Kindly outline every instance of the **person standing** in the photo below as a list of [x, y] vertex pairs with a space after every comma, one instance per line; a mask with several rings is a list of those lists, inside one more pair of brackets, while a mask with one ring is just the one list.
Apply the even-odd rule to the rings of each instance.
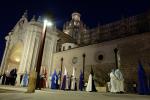
[[121, 69], [116, 69], [115, 71], [115, 75], [117, 78], [117, 82], [116, 80], [117, 84], [117, 93], [124, 93], [124, 79], [121, 71], [119, 70]]
[[96, 92], [97, 90], [96, 91], [95, 83], [93, 78], [94, 74], [92, 67], [91, 66], [91, 71], [89, 76], [88, 83], [86, 89], [87, 92]]
[[115, 69], [112, 69], [111, 73], [110, 74], [110, 83], [111, 87], [110, 92], [115, 93], [117, 92], [117, 78], [115, 74]]

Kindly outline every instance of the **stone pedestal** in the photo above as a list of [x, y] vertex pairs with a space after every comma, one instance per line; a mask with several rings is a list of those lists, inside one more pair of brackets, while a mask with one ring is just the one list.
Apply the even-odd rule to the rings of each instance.
[[106, 89], [105, 85], [104, 87], [96, 87], [96, 90], [99, 92], [107, 92]]

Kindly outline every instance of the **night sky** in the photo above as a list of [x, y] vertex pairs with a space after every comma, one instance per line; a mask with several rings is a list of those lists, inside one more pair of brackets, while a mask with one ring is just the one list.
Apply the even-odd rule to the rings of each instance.
[[45, 15], [45, 13], [52, 13], [55, 18], [55, 20], [57, 27], [61, 29], [64, 23], [70, 19], [72, 12], [76, 11], [80, 13], [82, 18], [81, 18], [86, 25], [90, 27], [90, 28], [95, 27], [99, 24], [97, 23], [103, 24], [111, 22], [118, 20], [123, 16], [127, 17], [130, 16], [134, 15], [150, 10], [150, 0], [2, 0], [0, 4], [0, 63], [2, 57], [5, 45], [5, 41], [4, 38], [7, 34], [13, 27], [21, 17], [25, 10], [28, 10], [28, 17], [30, 20], [33, 15], [36, 15], [36, 17], [40, 15], [41, 16]]

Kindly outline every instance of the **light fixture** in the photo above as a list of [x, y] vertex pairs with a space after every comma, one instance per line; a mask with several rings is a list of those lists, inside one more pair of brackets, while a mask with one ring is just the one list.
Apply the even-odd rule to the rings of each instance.
[[46, 18], [44, 21], [44, 24], [46, 24], [46, 26], [52, 26], [54, 24], [52, 22], [47, 20]]
[[20, 59], [16, 57], [15, 60], [16, 62], [20, 62]]

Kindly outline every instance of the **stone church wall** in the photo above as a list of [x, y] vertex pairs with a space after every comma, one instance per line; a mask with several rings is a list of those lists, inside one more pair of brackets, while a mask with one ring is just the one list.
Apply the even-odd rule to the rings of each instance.
[[114, 48], [116, 48], [116, 45], [115, 45], [110, 42], [106, 42], [108, 43], [103, 43], [92, 45], [87, 46], [73, 49], [57, 53], [54, 54], [53, 59], [53, 67], [51, 72], [53, 73], [55, 69], [59, 72], [61, 68], [61, 59], [63, 56], [63, 71], [62, 71], [64, 74], [64, 68], [65, 66], [67, 70], [69, 75], [71, 75], [74, 67], [76, 68], [76, 75], [78, 80], [79, 78], [80, 72], [83, 68], [83, 54], [85, 54], [86, 55], [85, 60], [85, 78], [86, 82], [87, 82], [89, 74], [90, 74], [91, 66], [92, 66], [95, 73], [95, 79], [97, 80], [97, 84], [105, 83], [103, 82], [105, 81], [103, 80], [108, 81], [108, 77], [107, 77], [109, 72], [110, 72], [113, 67], [115, 67], [115, 63]]
[[86, 54], [85, 61], [85, 81], [87, 82], [91, 67], [92, 65], [95, 75], [94, 73], [94, 77], [96, 81], [96, 85], [99, 86], [104, 85], [105, 82], [110, 80], [109, 79], [108, 73], [110, 73], [112, 68], [115, 68], [115, 58], [114, 49], [117, 48], [118, 48], [120, 56], [120, 67], [119, 67], [123, 73], [125, 80], [126, 87], [130, 87], [134, 82], [137, 83], [137, 78], [138, 60], [141, 59], [142, 63], [147, 74], [148, 76], [148, 71], [150, 74], [150, 65], [147, 64], [150, 63], [150, 34], [148, 33], [142, 33], [144, 34], [139, 34], [132, 36], [124, 38], [122, 38], [110, 41], [92, 45], [87, 46], [73, 49], [61, 52], [55, 53], [53, 57], [52, 72], [51, 70], [52, 74], [54, 70], [60, 71], [61, 67], [61, 59], [63, 56], [63, 74], [64, 72], [64, 66], [65, 66], [67, 70], [69, 75], [73, 74], [72, 73], [73, 66], [76, 67], [76, 75], [79, 80], [80, 70], [82, 70], [83, 64], [83, 56], [81, 56], [85, 53]]

